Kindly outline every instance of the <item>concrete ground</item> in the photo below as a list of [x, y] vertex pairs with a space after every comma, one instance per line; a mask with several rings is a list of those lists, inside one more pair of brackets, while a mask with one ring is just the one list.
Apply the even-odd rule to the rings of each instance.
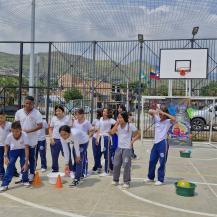
[[[0, 194], [0, 216], [15, 217], [21, 217], [30, 216], [39, 217], [43, 216], [50, 217], [64, 216], [77, 217], [81, 216], [102, 217], [159, 217], [157, 216], [170, 217], [177, 216], [181, 217], [210, 216], [217, 217], [217, 149], [206, 144], [199, 143], [193, 144], [192, 159], [179, 158], [179, 153], [180, 147], [170, 147], [166, 175], [167, 177], [166, 184], [162, 186], [155, 186], [152, 184], [145, 184], [143, 181], [147, 173], [149, 156], [152, 142], [145, 141], [143, 142], [138, 142], [135, 146], [136, 153], [140, 159], [133, 161], [132, 172], [132, 181], [130, 190], [123, 190], [119, 187], [111, 186], [112, 177], [106, 177], [102, 178], [97, 175], [93, 175], [89, 177], [78, 187], [74, 189], [69, 188], [70, 178], [64, 179], [63, 189], [56, 189], [54, 185], [49, 184], [46, 174], [40, 174], [43, 182], [42, 186], [38, 188], [33, 187], [27, 188], [19, 185], [15, 185], [13, 180], [8, 191]], [[196, 193], [194, 197], [187, 198], [176, 195], [175, 191], [174, 182], [180, 178], [184, 178], [197, 184]], [[89, 150], [90, 170], [92, 167], [92, 151], [89, 146]], [[48, 165], [51, 166], [50, 153], [48, 149]], [[60, 156], [61, 168], [63, 170], [64, 161]]]

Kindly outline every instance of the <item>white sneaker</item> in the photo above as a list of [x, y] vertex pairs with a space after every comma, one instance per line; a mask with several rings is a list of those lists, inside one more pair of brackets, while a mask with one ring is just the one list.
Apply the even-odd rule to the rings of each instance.
[[155, 181], [148, 178], [147, 178], [143, 181], [146, 183], [151, 183]]
[[41, 168], [41, 172], [43, 173], [47, 171], [45, 168]]
[[1, 186], [0, 188], [0, 192], [3, 192], [8, 190], [8, 186]]
[[32, 182], [34, 178], [34, 174], [32, 174], [30, 173], [28, 177], [29, 178], [29, 182]]
[[131, 186], [127, 183], [124, 183], [122, 187], [123, 189], [127, 189]]
[[114, 186], [118, 186], [119, 184], [120, 183], [116, 181], [112, 181], [112, 185]]
[[23, 185], [27, 187], [31, 186], [30, 185], [30, 183], [28, 182], [23, 182]]
[[75, 177], [74, 172], [72, 170], [70, 173], [70, 176], [73, 180]]
[[109, 176], [109, 174], [105, 172], [99, 175], [101, 177], [105, 177]]
[[163, 185], [165, 183], [158, 181], [156, 181], [155, 184], [157, 186]]

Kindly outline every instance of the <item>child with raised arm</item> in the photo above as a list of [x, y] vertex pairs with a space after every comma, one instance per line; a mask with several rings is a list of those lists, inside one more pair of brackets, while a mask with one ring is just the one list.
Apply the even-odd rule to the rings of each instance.
[[[12, 179], [16, 162], [19, 156], [20, 160], [20, 162], [22, 177], [22, 181], [24, 186], [29, 186], [28, 171], [29, 151], [29, 143], [28, 138], [25, 132], [22, 131], [20, 121], [15, 121], [17, 122], [12, 123], [11, 130], [12, 131], [7, 137], [5, 143], [4, 159], [7, 166], [6, 172], [2, 182], [2, 186], [0, 187], [0, 191], [4, 191], [8, 190], [8, 186], [10, 183]], [[8, 150], [9, 152], [9, 158], [8, 157]], [[9, 147], [10, 147], [10, 151], [9, 151]]]
[[112, 184], [114, 185], [118, 185], [119, 183], [120, 173], [122, 165], [124, 169], [123, 176], [123, 182], [124, 180], [123, 188], [128, 188], [130, 187], [131, 175], [131, 155], [133, 144], [136, 140], [140, 138], [140, 133], [135, 126], [131, 123], [129, 123], [128, 117], [128, 113], [125, 111], [118, 115], [118, 120], [114, 127], [112, 128], [111, 133], [112, 134], [117, 133], [118, 137], [118, 147], [115, 153], [114, 162], [113, 176], [113, 180]]
[[159, 110], [149, 110], [149, 114], [154, 118], [155, 128], [155, 132], [154, 145], [151, 151], [149, 165], [148, 178], [144, 181], [148, 183], [153, 182], [155, 177], [155, 170], [158, 160], [160, 164], [160, 166], [158, 169], [158, 179], [155, 183], [155, 185], [161, 185], [164, 183], [165, 173], [166, 164], [169, 146], [168, 147], [167, 139], [168, 131], [172, 123], [176, 121], [175, 117], [171, 116], [168, 112], [167, 108], [165, 105], [161, 105]]

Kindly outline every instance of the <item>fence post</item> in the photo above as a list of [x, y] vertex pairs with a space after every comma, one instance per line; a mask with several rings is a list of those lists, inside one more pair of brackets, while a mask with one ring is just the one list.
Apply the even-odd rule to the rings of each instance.
[[19, 93], [18, 98], [18, 104], [20, 110], [22, 106], [22, 82], [23, 66], [23, 42], [20, 42], [20, 49], [19, 64], [19, 88], [18, 95]]
[[138, 113], [137, 126], [139, 130], [140, 128], [140, 122], [141, 106], [141, 93], [142, 77], [141, 79], [142, 73], [142, 60], [143, 42], [145, 41], [141, 40], [143, 41], [139, 41], [140, 45], [140, 52], [139, 67], [139, 81], [138, 96], [138, 101], [137, 99], [138, 107]]
[[50, 82], [51, 66], [51, 50], [52, 42], [49, 42], [49, 46], [48, 61], [48, 71], [47, 76], [48, 74], [47, 81], [47, 93], [46, 108], [46, 119], [48, 123], [49, 113], [49, 104], [50, 98], [49, 100], [50, 90]]
[[94, 79], [96, 79], [96, 63], [95, 59], [96, 55], [96, 46], [97, 42], [95, 41], [93, 41], [93, 61], [92, 72], [93, 74], [91, 84], [91, 124], [93, 120], [94, 104], [94, 88], [95, 90], [94, 83]]

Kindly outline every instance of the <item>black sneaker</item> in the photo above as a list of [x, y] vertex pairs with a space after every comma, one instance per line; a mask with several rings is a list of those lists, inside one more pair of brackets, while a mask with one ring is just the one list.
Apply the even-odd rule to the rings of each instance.
[[75, 187], [79, 185], [81, 183], [77, 180], [73, 180], [73, 182], [68, 186], [71, 187]]

